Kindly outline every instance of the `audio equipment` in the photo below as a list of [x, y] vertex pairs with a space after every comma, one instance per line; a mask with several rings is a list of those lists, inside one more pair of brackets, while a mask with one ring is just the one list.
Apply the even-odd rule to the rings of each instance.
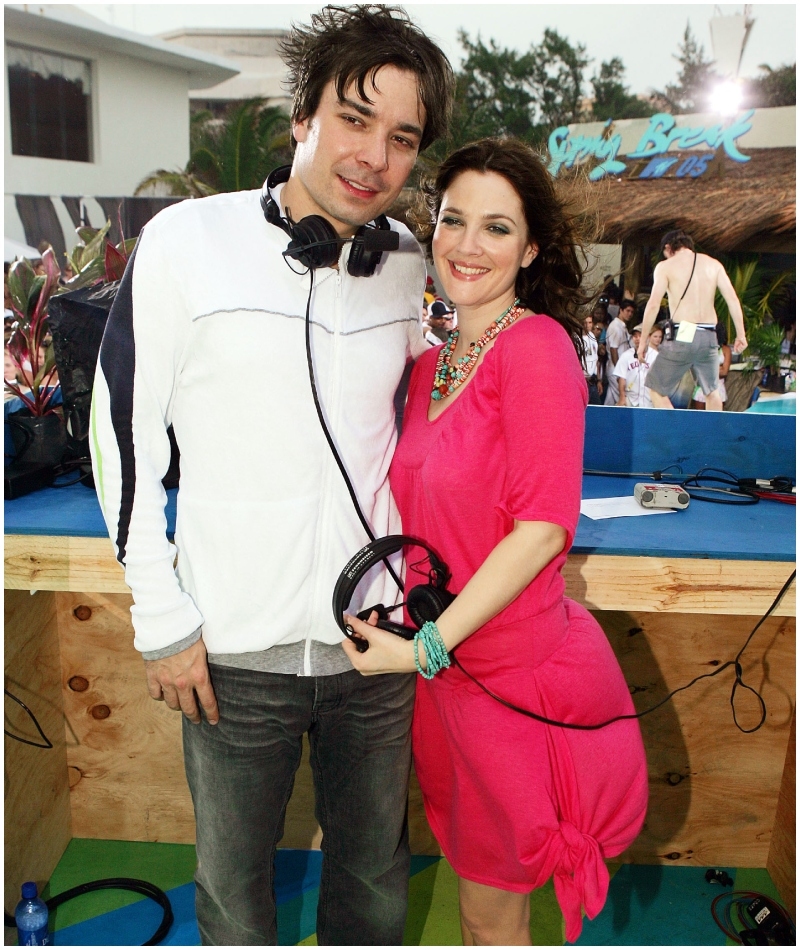
[[[381, 604], [361, 610], [356, 616], [366, 621], [374, 610], [378, 612], [378, 627], [408, 640], [413, 640], [415, 635], [425, 622], [436, 620], [456, 597], [445, 588], [450, 576], [449, 568], [424, 541], [407, 535], [391, 535], [372, 542], [360, 550], [345, 566], [334, 588], [332, 605], [335, 620], [346, 636], [354, 642], [359, 652], [365, 652], [368, 646], [365, 640], [354, 635], [352, 629], [344, 621], [344, 614], [360, 580], [375, 564], [408, 547], [416, 546], [424, 550], [430, 563], [427, 584], [420, 584], [410, 589], [404, 603], [387, 608]], [[403, 606], [407, 607], [409, 615], [417, 627], [413, 628], [407, 625], [390, 621], [387, 615]]]
[[647, 508], [670, 509], [684, 509], [688, 507], [690, 500], [690, 496], [682, 486], [661, 483], [661, 484], [636, 483], [634, 487], [634, 496], [641, 506]]
[[292, 167], [287, 165], [275, 169], [268, 177], [262, 190], [261, 205], [266, 219], [269, 223], [281, 228], [290, 238], [289, 245], [283, 253], [284, 257], [295, 259], [310, 270], [335, 265], [338, 261], [341, 248], [346, 242], [352, 244], [347, 263], [347, 271], [353, 277], [369, 277], [375, 272], [384, 252], [399, 249], [399, 234], [392, 230], [386, 217], [380, 214], [371, 226], [367, 225], [360, 227], [352, 238], [341, 239], [329, 221], [320, 215], [309, 215], [296, 222], [291, 219], [288, 209], [285, 217], [281, 214], [278, 202], [272, 197], [271, 190], [278, 184], [285, 183], [289, 178]]

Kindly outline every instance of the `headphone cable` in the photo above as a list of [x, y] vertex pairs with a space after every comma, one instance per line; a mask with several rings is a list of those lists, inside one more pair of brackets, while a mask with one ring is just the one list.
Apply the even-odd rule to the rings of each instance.
[[[370, 541], [374, 543], [376, 538], [361, 509], [355, 490], [326, 423], [317, 391], [315, 379], [311, 349], [310, 330], [310, 312], [311, 302], [314, 286], [314, 269], [310, 267], [308, 271], [310, 282], [305, 318], [305, 342], [310, 384], [314, 403], [318, 418], [324, 434], [346, 486], [352, 502], [361, 524]], [[402, 594], [404, 585], [387, 558], [383, 558], [383, 563]]]
[[[736, 674], [730, 698], [734, 722], [738, 729], [744, 733], [752, 733], [761, 728], [766, 718], [766, 706], [762, 697], [757, 691], [743, 682], [742, 673], [741, 657], [754, 635], [764, 622], [772, 613], [796, 577], [794, 570], [775, 598], [771, 605], [750, 633], [734, 660], [729, 660], [712, 672], [698, 676], [688, 683], [672, 691], [658, 703], [638, 713], [620, 715], [596, 724], [580, 724], [557, 721], [517, 706], [494, 693], [464, 668], [453, 651], [450, 655], [453, 662], [472, 682], [493, 699], [512, 710], [547, 725], [578, 730], [589, 731], [601, 729], [619, 721], [637, 719], [658, 709], [678, 693], [689, 688], [702, 679], [716, 676], [732, 665]], [[736, 715], [735, 702], [736, 691], [739, 686], [753, 693], [757, 698], [761, 708], [761, 715], [758, 724], [750, 729], [744, 729], [739, 723]]]

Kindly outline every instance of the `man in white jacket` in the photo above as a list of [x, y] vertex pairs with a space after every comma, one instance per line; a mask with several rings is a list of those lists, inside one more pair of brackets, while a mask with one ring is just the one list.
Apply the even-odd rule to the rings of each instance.
[[[423, 255], [408, 229], [392, 221], [400, 249], [381, 255], [373, 276], [355, 276], [368, 249], [345, 242], [393, 205], [421, 149], [445, 133], [452, 99], [452, 71], [444, 55], [397, 7], [327, 7], [291, 33], [283, 47], [293, 96], [294, 163], [258, 191], [224, 194], [171, 206], [146, 225], [122, 282], [102, 344], [95, 386], [92, 426], [95, 481], [106, 520], [133, 595], [134, 644], [144, 655], [149, 695], [184, 713], [184, 757], [197, 820], [197, 917], [204, 945], [261, 945], [277, 943], [273, 867], [304, 736], [308, 735], [324, 858], [317, 924], [319, 944], [402, 944], [409, 864], [406, 804], [414, 675], [363, 677], [351, 667], [331, 612], [331, 594], [341, 568], [367, 539], [321, 429], [311, 395], [304, 338], [307, 306], [316, 385], [325, 418], [367, 521], [378, 537], [401, 529], [386, 477], [396, 438], [392, 398], [407, 361], [425, 350], [418, 310], [426, 279]], [[332, 257], [312, 272], [283, 254], [297, 223], [319, 215], [334, 232]], [[181, 450], [181, 474], [174, 545], [166, 538], [164, 476], [169, 460], [168, 424]], [[355, 593], [361, 605], [396, 602], [397, 590], [385, 571], [375, 569]], [[220, 362], [232, 371], [220, 379]]]

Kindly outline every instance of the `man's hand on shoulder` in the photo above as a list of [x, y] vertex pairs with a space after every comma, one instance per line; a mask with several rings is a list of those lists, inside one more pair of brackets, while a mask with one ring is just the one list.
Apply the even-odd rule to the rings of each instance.
[[197, 701], [205, 712], [208, 723], [214, 726], [219, 720], [218, 706], [211, 682], [207, 661], [207, 653], [203, 640], [199, 639], [192, 646], [172, 656], [157, 660], [145, 661], [147, 685], [151, 698], [165, 702], [173, 710], [180, 710], [193, 724], [200, 724], [201, 716]]

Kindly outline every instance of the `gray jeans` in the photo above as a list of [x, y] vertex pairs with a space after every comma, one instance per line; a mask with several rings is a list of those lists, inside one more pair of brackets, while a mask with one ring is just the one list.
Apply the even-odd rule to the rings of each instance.
[[407, 790], [411, 758], [410, 731], [416, 674], [392, 674], [364, 677], [356, 671], [322, 677], [301, 677], [213, 666], [209, 667], [220, 710], [219, 725], [183, 723], [185, 765], [197, 821], [196, 911], [203, 945], [275, 945], [277, 941], [274, 858], [300, 758], [304, 732], [309, 736], [317, 815], [323, 834], [323, 863], [317, 918], [317, 936], [319, 945], [402, 945], [407, 899], [410, 861], [407, 819]]

